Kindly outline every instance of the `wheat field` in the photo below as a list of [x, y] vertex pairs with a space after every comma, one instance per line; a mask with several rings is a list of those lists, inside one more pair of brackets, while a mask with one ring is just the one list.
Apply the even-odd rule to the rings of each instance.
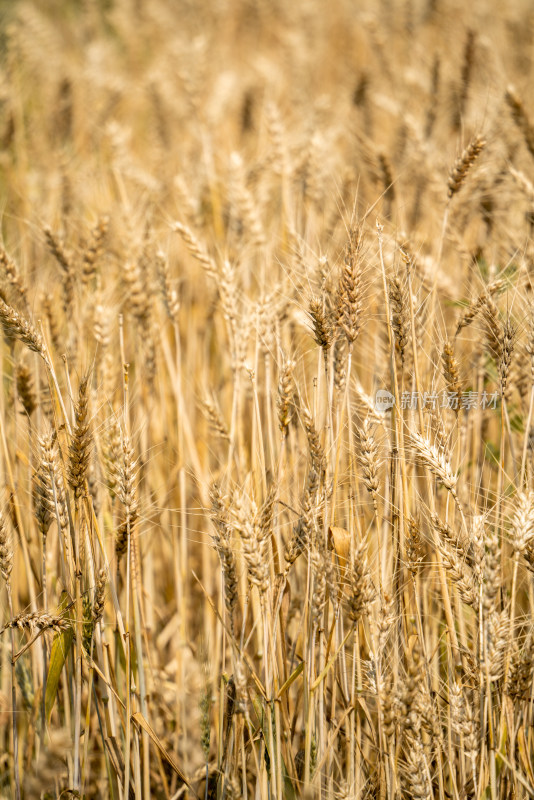
[[0, 731], [0, 798], [262, 800], [511, 800], [534, 797], [534, 100], [534, 8], [526, 1], [390, 0], [16, 0], [0, 4]]

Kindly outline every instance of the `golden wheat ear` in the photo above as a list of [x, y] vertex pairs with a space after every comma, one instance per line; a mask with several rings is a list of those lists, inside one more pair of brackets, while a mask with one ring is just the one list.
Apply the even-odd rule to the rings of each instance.
[[448, 183], [448, 197], [450, 199], [460, 191], [466, 180], [468, 175], [486, 144], [482, 136], [476, 135], [455, 162], [449, 174]]

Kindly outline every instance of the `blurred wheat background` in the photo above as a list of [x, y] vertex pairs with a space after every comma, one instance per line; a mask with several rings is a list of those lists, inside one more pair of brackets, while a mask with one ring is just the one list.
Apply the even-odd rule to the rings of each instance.
[[294, 0], [24, 0], [0, 4], [0, 357], [0, 797], [11, 798], [216, 799], [499, 800], [534, 797], [534, 485], [534, 97], [534, 10], [530, 2], [430, 0]]

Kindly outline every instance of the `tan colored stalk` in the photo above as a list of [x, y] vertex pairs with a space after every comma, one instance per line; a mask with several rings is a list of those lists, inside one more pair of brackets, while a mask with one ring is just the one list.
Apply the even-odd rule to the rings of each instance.
[[[439, 548], [436, 552], [441, 591], [444, 603], [444, 608], [455, 661], [459, 664], [460, 654], [446, 579]], [[445, 476], [445, 485], [450, 484], [454, 498], [455, 478], [445, 464], [441, 463], [442, 459], [438, 457], [436, 462], [433, 451], [428, 449], [423, 441], [422, 448], [418, 450], [433, 471], [441, 472], [440, 477]], [[414, 351], [414, 363], [415, 383], [418, 399], [422, 397], [422, 387], [419, 376], [418, 359], [416, 349], [415, 322], [412, 296], [410, 263], [407, 267], [410, 317], [412, 332], [412, 340]], [[421, 402], [418, 404], [420, 431], [424, 430]], [[432, 490], [429, 485], [430, 511], [434, 512], [434, 502]], [[421, 446], [421, 438], [415, 433], [417, 443]], [[406, 485], [404, 481], [404, 488], [406, 491]], [[401, 452], [405, 452], [403, 446]], [[432, 325], [432, 315], [430, 319]]]

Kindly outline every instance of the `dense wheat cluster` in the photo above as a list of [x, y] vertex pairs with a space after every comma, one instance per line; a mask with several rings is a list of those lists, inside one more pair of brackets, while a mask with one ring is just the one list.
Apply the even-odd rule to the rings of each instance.
[[468, 800], [534, 797], [534, 102], [534, 12], [529, 2], [430, 0], [294, 0], [23, 0], [0, 5], [0, 354], [0, 796], [7, 798], [326, 800]]

